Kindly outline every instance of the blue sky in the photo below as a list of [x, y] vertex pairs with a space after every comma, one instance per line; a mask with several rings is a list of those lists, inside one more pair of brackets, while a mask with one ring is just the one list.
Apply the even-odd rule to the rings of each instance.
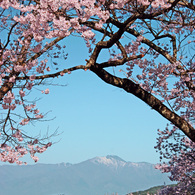
[[[76, 163], [97, 156], [104, 156], [110, 154], [118, 155], [125, 160], [134, 162], [143, 161], [154, 163], [158, 163], [158, 155], [153, 148], [156, 142], [157, 132], [158, 128], [164, 128], [166, 125], [166, 120], [140, 100], [122, 90], [107, 84], [98, 78], [91, 72], [77, 71], [63, 77], [60, 81], [60, 83], [66, 83], [67, 87], [51, 87], [49, 95], [45, 95], [43, 99], [37, 103], [40, 110], [51, 111], [47, 116], [47, 119], [54, 117], [57, 117], [53, 120], [42, 123], [37, 123], [35, 129], [43, 131], [49, 128], [50, 132], [51, 132], [58, 128], [58, 131], [63, 133], [54, 139], [56, 141], [61, 140], [55, 144], [43, 154], [39, 155], [41, 163], [54, 163], [67, 162]], [[28, 128], [33, 128], [29, 126]]]
[[[155, 163], [159, 162], [159, 157], [154, 148], [156, 141], [158, 127], [161, 129], [165, 128], [167, 121], [143, 102], [132, 95], [127, 93], [121, 89], [112, 86], [105, 83], [93, 73], [89, 71], [78, 70], [62, 77], [54, 80], [54, 83], [67, 85], [63, 87], [49, 86], [50, 90], [50, 94], [46, 95], [42, 95], [39, 90], [35, 92], [35, 96], [44, 98], [37, 103], [39, 109], [44, 112], [51, 111], [47, 116], [46, 120], [55, 117], [55, 119], [50, 121], [37, 123], [35, 127], [29, 126], [27, 127], [29, 131], [42, 132], [49, 130], [51, 133], [57, 129], [60, 135], [52, 140], [58, 142], [50, 148], [45, 153], [38, 155], [40, 159], [39, 163], [59, 163], [63, 162], [78, 163], [96, 156], [117, 155], [127, 161], [138, 162], [147, 161], [145, 162]], [[67, 67], [75, 65], [84, 64], [88, 56], [87, 50], [81, 39], [71, 39], [64, 40], [69, 54], [67, 61], [59, 61], [62, 67]], [[99, 61], [103, 61], [108, 57], [102, 54]], [[32, 163], [32, 160], [28, 161], [28, 163]], [[43, 86], [42, 89], [48, 88]]]
[[[52, 139], [56, 143], [44, 153], [37, 156], [40, 158], [39, 163], [59, 163], [63, 162], [78, 163], [96, 156], [117, 155], [127, 161], [138, 162], [146, 162], [155, 163], [159, 162], [159, 155], [155, 151], [154, 147], [156, 142], [157, 132], [158, 128], [162, 129], [165, 128], [167, 121], [143, 102], [132, 95], [127, 93], [121, 89], [112, 86], [105, 83], [93, 73], [89, 71], [78, 70], [54, 80], [54, 83], [67, 86], [41, 86], [43, 90], [49, 87], [51, 93], [47, 95], [41, 94], [40, 90], [35, 90], [32, 95], [43, 98], [37, 102], [37, 107], [43, 112], [49, 112], [46, 118], [50, 121], [39, 122], [34, 126], [27, 125], [26, 130], [36, 134], [40, 132], [43, 134], [48, 130], [52, 134], [57, 128], [60, 135]], [[69, 52], [68, 60], [64, 61], [58, 61], [61, 67], [65, 68], [76, 65], [85, 64], [85, 61], [88, 57], [88, 53], [82, 39], [74, 38], [65, 39], [63, 43], [66, 45], [66, 51]], [[105, 53], [100, 55], [99, 62], [104, 61], [108, 57]], [[34, 162], [28, 158], [24, 158], [30, 165]], [[49, 119], [56, 117], [53, 121]]]

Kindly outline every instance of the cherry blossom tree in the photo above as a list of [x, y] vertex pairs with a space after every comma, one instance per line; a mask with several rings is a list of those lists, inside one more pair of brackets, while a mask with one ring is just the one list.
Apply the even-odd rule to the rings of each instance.
[[[29, 100], [29, 95], [37, 85], [43, 87], [42, 93], [49, 94], [49, 87], [45, 90], [44, 82], [51, 78], [56, 78], [78, 70], [89, 70], [106, 83], [121, 88], [139, 98], [169, 121], [174, 127], [178, 129], [193, 142], [195, 142], [194, 118], [195, 114], [195, 69], [194, 54], [195, 6], [192, 0], [26, 0], [0, 0], [0, 7], [1, 33], [0, 52], [0, 79], [1, 121], [1, 138], [0, 157], [1, 161], [22, 164], [20, 158], [29, 153], [34, 161], [39, 160], [34, 154], [44, 152], [51, 144], [46, 137], [33, 137], [24, 131], [25, 125], [44, 119], [44, 114], [36, 107], [36, 101]], [[85, 64], [75, 64], [68, 68], [62, 65], [56, 70], [48, 60], [52, 58], [61, 58], [60, 63], [64, 64], [67, 57], [64, 40], [68, 37], [76, 35], [84, 40], [89, 51], [89, 56]], [[110, 56], [107, 61], [99, 62], [97, 57], [108, 51]], [[120, 70], [116, 75], [111, 73], [110, 67]], [[58, 66], [59, 61], [54, 64]]]
[[161, 163], [156, 165], [156, 168], [161, 170], [163, 172], [171, 173], [170, 174], [169, 178], [173, 181], [179, 182], [174, 186], [167, 186], [160, 190], [159, 194], [165, 195], [170, 194], [193, 194], [195, 190], [195, 143], [190, 140], [189, 138], [185, 137], [179, 132], [177, 130], [174, 126], [170, 132], [168, 125], [167, 128], [163, 131], [159, 130], [158, 135], [159, 133], [159, 138], [157, 138], [157, 144], [155, 147], [160, 154], [160, 159]]

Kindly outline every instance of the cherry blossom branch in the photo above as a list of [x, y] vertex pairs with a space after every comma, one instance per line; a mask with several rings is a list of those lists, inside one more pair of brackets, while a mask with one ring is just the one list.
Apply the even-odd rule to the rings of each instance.
[[[160, 47], [158, 46], [148, 39], [144, 37], [143, 38], [141, 42], [146, 44], [147, 45], [151, 48], [155, 50], [162, 55], [172, 63], [176, 62], [175, 61], [173, 57], [167, 52]], [[143, 36], [135, 30], [130, 28], [127, 28], [126, 31], [127, 32], [136, 37], [141, 36]], [[110, 19], [110, 22], [119, 28], [121, 27], [121, 23], [117, 21]]]
[[94, 64], [97, 66], [101, 69], [101, 68], [105, 68], [115, 66], [113, 67], [119, 66], [125, 64], [125, 63], [136, 59], [140, 59], [144, 57], [144, 54], [139, 54], [141, 55], [126, 57], [125, 59], [125, 57], [121, 59], [109, 61], [108, 62], [98, 63]]
[[[175, 38], [173, 36], [167, 35], [167, 36], [171, 37], [173, 46], [173, 57], [167, 52], [160, 47], [158, 46], [148, 39], [144, 37], [143, 38], [141, 42], [146, 44], [147, 45], [151, 48], [155, 50], [166, 58], [170, 63], [174, 64], [176, 62], [176, 58], [177, 52]], [[126, 31], [127, 32], [135, 36], [136, 37], [140, 36], [141, 34], [137, 32], [137, 31], [133, 29], [127, 28]], [[195, 90], [195, 88], [192, 82], [190, 81], [186, 81], [186, 83], [187, 87], [191, 90]], [[119, 28], [120, 28], [122, 24], [120, 22], [112, 20], [113, 19], [110, 19], [112, 23], [118, 27]], [[178, 64], [177, 67], [180, 70], [185, 71], [185, 69], [180, 65], [182, 64]], [[174, 74], [178, 75], [177, 73]]]
[[[85, 66], [83, 65], [77, 65], [79, 66], [75, 66], [71, 68], [65, 69], [64, 69], [61, 71], [55, 72], [57, 73], [43, 75], [37, 76], [34, 77], [35, 80], [42, 80], [48, 78], [54, 78], [60, 76], [62, 76], [67, 73], [71, 73], [73, 71], [81, 69], [85, 70], [89, 69]], [[31, 77], [29, 76], [25, 76], [21, 77], [16, 77], [16, 80], [27, 80]]]
[[[26, 64], [27, 63], [36, 59], [46, 52], [47, 51], [58, 42], [62, 40], [65, 37], [59, 37], [57, 38], [48, 44], [40, 51], [33, 56], [28, 60], [27, 60]], [[5, 81], [3, 85], [1, 86], [0, 91], [0, 101], [1, 101], [5, 94], [13, 88], [14, 84], [15, 83], [11, 83], [7, 81]], [[14, 73], [16, 72], [12, 73], [8, 76], [5, 77], [5, 79], [7, 79], [7, 80], [14, 75], [17, 77], [19, 76], [20, 72]], [[21, 50], [21, 52], [24, 52], [25, 48], [24, 45]], [[21, 61], [20, 63], [22, 63]]]
[[4, 49], [6, 48], [10, 41], [10, 37], [12, 32], [14, 28], [18, 23], [19, 22], [15, 22], [11, 27], [11, 28], [8, 34], [7, 41], [5, 45], [2, 49], [1, 54], [2, 54]]
[[135, 21], [139, 14], [135, 14], [129, 18], [122, 24], [121, 25], [119, 29], [116, 33], [112, 35], [110, 39], [107, 41], [100, 41], [97, 43], [95, 48], [86, 66], [88, 68], [93, 65], [96, 61], [99, 54], [102, 49], [109, 48], [113, 46], [121, 37], [122, 35], [129, 26]]

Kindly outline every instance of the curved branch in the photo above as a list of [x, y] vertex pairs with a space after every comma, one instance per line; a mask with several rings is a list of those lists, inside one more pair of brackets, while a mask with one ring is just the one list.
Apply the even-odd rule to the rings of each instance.
[[[64, 74], [67, 73], [77, 70], [81, 69], [85, 70], [89, 68], [85, 68], [87, 67], [83, 65], [77, 65], [79, 66], [75, 66], [71, 68], [65, 69], [61, 71], [56, 72], [56, 73], [44, 75], [37, 76], [36, 75], [35, 80], [39, 80], [43, 79], [41, 80], [48, 78], [54, 78]], [[26, 80], [30, 78], [29, 76], [26, 76], [22, 77], [17, 77], [16, 80]]]
[[2, 53], [5, 48], [6, 48], [10, 41], [10, 38], [12, 31], [14, 28], [18, 23], [19, 22], [17, 22], [13, 24], [8, 34], [7, 41], [5, 45], [2, 50]]
[[97, 63], [95, 64], [99, 67], [97, 68], [103, 68], [115, 66], [120, 66], [129, 61], [142, 58], [144, 57], [144, 54], [139, 54], [141, 55], [135, 55], [128, 57], [125, 58], [125, 57], [121, 59], [110, 61], [105, 62], [101, 63]]
[[112, 75], [103, 69], [98, 69], [100, 68], [94, 66], [92, 67], [91, 68], [91, 72], [92, 71], [105, 82], [112, 85], [123, 89], [127, 92], [132, 94], [143, 101], [153, 109], [155, 110], [165, 118], [171, 122], [181, 130], [194, 142], [195, 142], [195, 129], [184, 119], [179, 116], [175, 113], [173, 112], [167, 107], [158, 99], [154, 96], [146, 91], [142, 88], [141, 88], [139, 84], [135, 84], [134, 82], [130, 80], [125, 78], [123, 79]]

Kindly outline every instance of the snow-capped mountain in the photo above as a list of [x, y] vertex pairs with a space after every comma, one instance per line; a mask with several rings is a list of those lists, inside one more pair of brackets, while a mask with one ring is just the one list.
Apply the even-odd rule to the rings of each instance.
[[111, 155], [109, 155], [105, 157], [96, 157], [90, 160], [90, 162], [97, 164], [100, 164], [113, 167], [118, 168], [116, 167], [122, 166], [122, 167], [126, 165], [127, 164], [126, 161], [125, 161], [119, 157], [117, 156]]
[[109, 155], [105, 157], [96, 157], [77, 164], [64, 163], [56, 164], [41, 164], [21, 166], [16, 166], [6, 165], [0, 166], [0, 195], [10, 195], [14, 194], [27, 195], [57, 195], [61, 194], [68, 195], [103, 195], [118, 192], [119, 195], [124, 195], [132, 191], [143, 190], [156, 185], [169, 184], [170, 182], [166, 174], [162, 174], [159, 170], [154, 169], [154, 165], [147, 163], [139, 163], [127, 162], [119, 157]]

